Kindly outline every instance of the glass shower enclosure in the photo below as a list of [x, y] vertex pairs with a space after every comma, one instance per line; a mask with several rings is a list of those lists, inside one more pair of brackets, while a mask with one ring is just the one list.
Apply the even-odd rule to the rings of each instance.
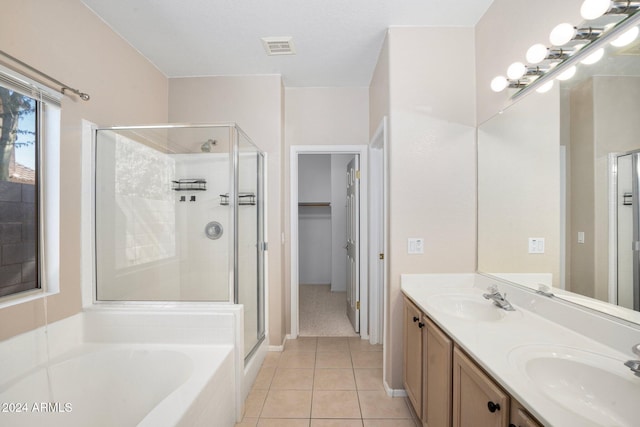
[[245, 358], [249, 358], [264, 338], [264, 259], [266, 247], [264, 240], [264, 154], [235, 123], [223, 124], [191, 125], [187, 124], [98, 128], [95, 135], [95, 303], [134, 301], [147, 303], [160, 302], [210, 302], [244, 304]]

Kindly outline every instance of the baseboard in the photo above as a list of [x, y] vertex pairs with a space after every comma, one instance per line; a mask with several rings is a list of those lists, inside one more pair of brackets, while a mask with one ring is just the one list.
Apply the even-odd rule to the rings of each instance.
[[288, 339], [290, 339], [290, 335], [287, 334], [283, 339], [283, 341], [281, 345], [269, 345], [268, 350], [268, 351], [273, 352], [282, 352], [284, 349], [285, 344]]
[[386, 381], [382, 381], [386, 392], [388, 396], [393, 397], [406, 397], [407, 395], [405, 389], [393, 389], [388, 385]]

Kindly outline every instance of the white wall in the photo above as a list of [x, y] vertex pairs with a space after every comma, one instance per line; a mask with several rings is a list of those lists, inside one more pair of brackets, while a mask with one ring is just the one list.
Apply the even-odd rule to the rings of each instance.
[[[285, 118], [284, 127], [285, 137], [284, 148], [283, 185], [286, 189], [290, 188], [289, 176], [290, 170], [289, 152], [292, 145], [349, 145], [368, 144], [369, 138], [368, 132], [369, 124], [369, 91], [367, 87], [343, 87], [311, 88], [291, 87], [285, 89]], [[283, 191], [284, 211], [284, 228], [286, 245], [285, 249], [286, 253], [284, 269], [285, 273], [285, 294], [287, 298], [283, 313], [286, 315], [286, 322], [288, 333], [291, 322], [290, 315], [291, 302], [289, 298], [291, 290], [290, 263], [291, 246], [290, 233], [290, 200], [288, 191]]]
[[[2, 3], [4, 21], [0, 29], [3, 50], [47, 74], [90, 94], [92, 99], [87, 102], [65, 96], [62, 102], [61, 125], [61, 165], [60, 169], [61, 189], [60, 233], [62, 237], [60, 245], [60, 294], [47, 299], [48, 322], [52, 322], [75, 314], [81, 310], [81, 260], [83, 256], [80, 243], [81, 203], [81, 150], [89, 148], [82, 145], [82, 119], [102, 125], [166, 122], [167, 118], [168, 83], [166, 77], [106, 25], [78, 0], [52, 1], [25, 0]], [[0, 340], [36, 328], [44, 323], [43, 300], [8, 307], [0, 311]]]
[[[332, 275], [332, 206], [299, 207], [299, 283], [307, 285], [327, 285], [331, 283]], [[306, 155], [299, 155], [298, 180], [298, 199], [300, 203], [311, 202], [331, 203], [331, 155], [319, 154], [310, 154]]]
[[[389, 214], [388, 261], [389, 270], [386, 309], [385, 362], [385, 381], [392, 389], [402, 389], [402, 298], [400, 288], [400, 275], [404, 273], [458, 273], [475, 271], [475, 134], [474, 32], [472, 28], [394, 28], [389, 29], [387, 43], [383, 48], [372, 82], [371, 129], [375, 129], [383, 115], [389, 114], [389, 185], [388, 210]], [[425, 237], [425, 253], [421, 255], [407, 255], [407, 237]]]
[[281, 231], [284, 225], [282, 215], [282, 163], [283, 94], [280, 75], [254, 76], [179, 78], [169, 80], [169, 122], [209, 123], [214, 122], [236, 122], [261, 150], [267, 154], [267, 224], [269, 248], [267, 253], [268, 291], [266, 298], [268, 313], [269, 337], [271, 344], [281, 345], [285, 336], [284, 289], [282, 275], [283, 260], [282, 256]]

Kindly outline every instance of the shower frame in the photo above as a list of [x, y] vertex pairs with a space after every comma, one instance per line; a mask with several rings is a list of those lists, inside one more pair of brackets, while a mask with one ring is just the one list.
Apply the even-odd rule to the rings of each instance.
[[[266, 332], [265, 315], [265, 253], [267, 249], [265, 216], [266, 202], [264, 181], [266, 174], [266, 155], [236, 123], [232, 122], [223, 123], [183, 123], [119, 126], [101, 126], [91, 125], [91, 201], [92, 221], [91, 230], [92, 264], [91, 303], [99, 306], [122, 305], [166, 306], [167, 303], [178, 306], [182, 304], [197, 305], [220, 304], [240, 304], [239, 262], [239, 230], [238, 223], [240, 200], [239, 184], [240, 178], [240, 141], [243, 137], [256, 152], [258, 158], [257, 165], [257, 222], [256, 226], [257, 234], [256, 254], [257, 258], [257, 309], [257, 342], [248, 352], [245, 348], [245, 363], [249, 360], [264, 341]], [[149, 300], [98, 300], [97, 295], [97, 259], [96, 188], [98, 132], [103, 131], [140, 131], [158, 129], [182, 129], [204, 128], [227, 128], [229, 132], [230, 149], [229, 186], [228, 204], [231, 211], [229, 218], [232, 237], [229, 241], [229, 251], [230, 255], [228, 280], [229, 296], [228, 301], [171, 301]]]

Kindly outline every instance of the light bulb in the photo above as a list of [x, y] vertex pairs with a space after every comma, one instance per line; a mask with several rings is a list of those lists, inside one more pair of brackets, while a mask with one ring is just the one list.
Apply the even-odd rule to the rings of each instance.
[[535, 44], [529, 48], [526, 54], [526, 58], [528, 63], [533, 64], [537, 64], [543, 61], [547, 56], [548, 50], [546, 46], [542, 44]]
[[568, 43], [576, 35], [576, 30], [574, 26], [568, 23], [563, 23], [558, 25], [551, 31], [549, 39], [552, 45], [557, 46], [562, 46]]
[[604, 49], [600, 48], [587, 56], [585, 59], [581, 60], [581, 63], [587, 65], [591, 65], [596, 63], [603, 57], [604, 53]]
[[509, 84], [507, 80], [504, 76], [496, 76], [491, 82], [491, 89], [495, 92], [500, 92], [504, 90], [508, 85]]
[[554, 82], [555, 81], [551, 80], [541, 85], [538, 89], [537, 87], [536, 92], [541, 93], [545, 93], [549, 91], [553, 86]]
[[575, 75], [577, 70], [575, 66], [571, 66], [571, 67], [564, 71], [559, 75], [557, 77], [558, 80], [563, 81], [570, 79]]
[[517, 80], [524, 76], [526, 72], [526, 67], [523, 63], [519, 62], [514, 62], [514, 63], [510, 65], [507, 71], [507, 76], [508, 78], [513, 80]]
[[636, 26], [627, 31], [621, 35], [611, 42], [611, 45], [617, 47], [623, 47], [633, 42], [637, 37], [640, 31], [638, 27]]
[[609, 9], [611, 4], [611, 0], [585, 0], [582, 5], [580, 11], [582, 17], [586, 20], [591, 20], [596, 19], [600, 17], [606, 13]]

